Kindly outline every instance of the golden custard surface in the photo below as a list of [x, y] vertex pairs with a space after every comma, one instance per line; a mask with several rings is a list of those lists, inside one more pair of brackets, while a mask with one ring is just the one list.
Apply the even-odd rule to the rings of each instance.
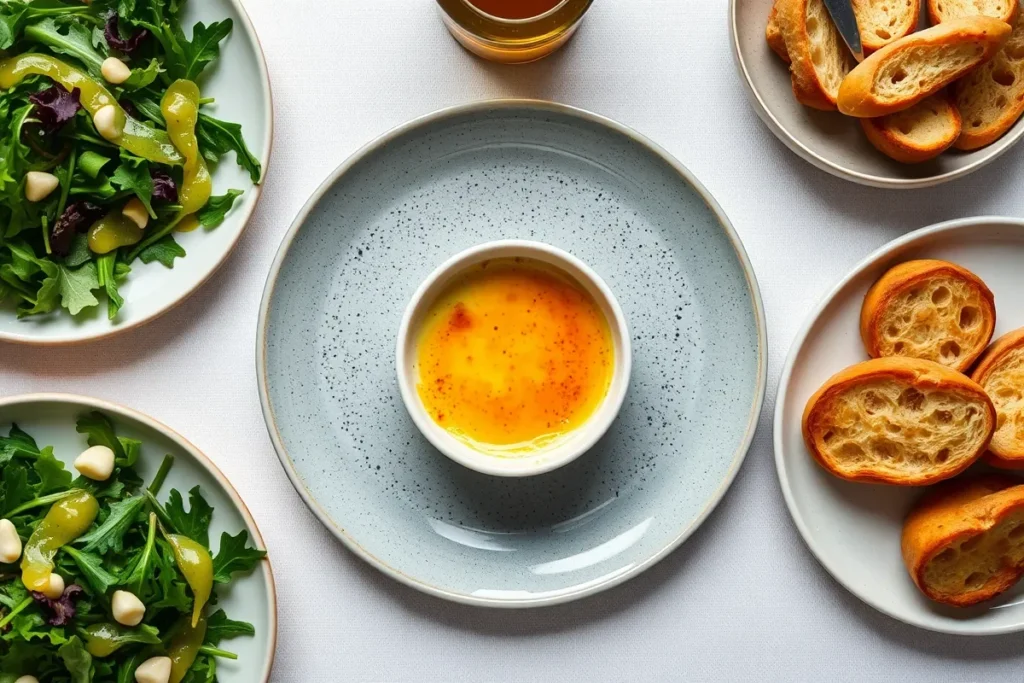
[[455, 279], [434, 303], [426, 317], [417, 345], [418, 393], [428, 413], [443, 428], [482, 451], [511, 455], [528, 452], [549, 444], [583, 424], [598, 407], [608, 391], [614, 367], [614, 353], [608, 323], [594, 299], [570, 278], [541, 264], [522, 259], [502, 259], [485, 262]]

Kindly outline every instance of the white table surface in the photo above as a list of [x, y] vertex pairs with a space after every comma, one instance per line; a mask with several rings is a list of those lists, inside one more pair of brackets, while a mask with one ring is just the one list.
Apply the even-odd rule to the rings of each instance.
[[[161, 320], [111, 341], [57, 351], [0, 345], [0, 395], [48, 390], [88, 394], [130, 405], [172, 425], [216, 460], [248, 503], [269, 545], [278, 586], [280, 630], [274, 681], [695, 681], [716, 680], [969, 681], [1022, 680], [1021, 636], [969, 639], [925, 633], [876, 613], [837, 585], [810, 555], [789, 518], [776, 478], [771, 446], [771, 420], [779, 372], [792, 339], [810, 308], [852, 265], [873, 249], [908, 230], [950, 218], [983, 214], [1024, 215], [1024, 147], [962, 181], [931, 190], [900, 192], [864, 188], [830, 177], [797, 158], [772, 136], [748, 107], [730, 55], [726, 0], [597, 0], [577, 37], [557, 55], [523, 68], [488, 64], [468, 55], [447, 35], [430, 0], [244, 0], [266, 52], [274, 89], [276, 137], [263, 198], [233, 258], [200, 292]], [[259, 407], [254, 372], [254, 329], [265, 277], [280, 239], [307, 196], [346, 156], [389, 128], [438, 108], [496, 96], [544, 98], [579, 106], [621, 121], [662, 144], [700, 178], [735, 223], [757, 272], [767, 312], [770, 349], [768, 396], [754, 445], [735, 483], [715, 513], [684, 546], [651, 571], [609, 592], [567, 606], [523, 612], [489, 611], [448, 604], [395, 583], [362, 563], [317, 523], [290, 486], [269, 443]]]

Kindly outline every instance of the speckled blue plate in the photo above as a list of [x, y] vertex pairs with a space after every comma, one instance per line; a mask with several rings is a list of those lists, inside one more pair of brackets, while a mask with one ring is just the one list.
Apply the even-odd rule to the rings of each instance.
[[[601, 117], [565, 106], [531, 101], [490, 101], [442, 111], [406, 124], [367, 146], [344, 164], [318, 189], [289, 229], [269, 276], [259, 319], [257, 367], [263, 409], [273, 443], [293, 484], [316, 515], [355, 553], [397, 580], [443, 598], [486, 606], [525, 607], [568, 601], [608, 588], [642, 572], [684, 541], [712, 510], [734, 478], [752, 438], [765, 391], [766, 348], [764, 314], [755, 278], [735, 231], [706, 190], [669, 155], [633, 131]], [[399, 396], [394, 361], [395, 340], [403, 310], [418, 285], [441, 261], [472, 245], [503, 238], [538, 239], [570, 252], [592, 266], [616, 293], [633, 333], [633, 379], [618, 420], [592, 450], [558, 471], [526, 479], [493, 478], [463, 468], [436, 451], [416, 429]]]

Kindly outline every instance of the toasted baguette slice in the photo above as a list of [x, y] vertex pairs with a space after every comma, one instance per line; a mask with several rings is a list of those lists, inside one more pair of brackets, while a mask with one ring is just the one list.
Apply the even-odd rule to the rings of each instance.
[[963, 130], [955, 145], [958, 149], [969, 151], [983, 147], [999, 139], [1014, 125], [1024, 112], [1024, 21], [1018, 13], [1011, 35], [1000, 51], [989, 61], [966, 75], [952, 86], [954, 100], [964, 119]]
[[1004, 475], [983, 475], [946, 482], [926, 494], [910, 513], [903, 527], [901, 543], [903, 559], [913, 581], [928, 598], [950, 605], [964, 607], [990, 599], [1011, 587], [1024, 573], [1024, 487], [1018, 479]]
[[852, 59], [822, 0], [778, 0], [776, 5], [778, 25], [783, 37], [790, 61], [792, 87], [796, 99], [804, 105], [821, 110], [832, 111], [836, 109], [836, 100], [840, 85], [850, 68]]
[[883, 117], [858, 119], [870, 142], [880, 151], [894, 160], [909, 164], [925, 162], [938, 156], [955, 143], [961, 133], [961, 116], [946, 96], [934, 95], [903, 111]]
[[841, 113], [861, 118], [884, 116], [909, 108], [993, 57], [1010, 35], [1011, 27], [1004, 22], [986, 17], [977, 16], [952, 20], [907, 36], [873, 53], [848, 74], [839, 88], [837, 104]]
[[770, 48], [787, 64], [791, 61], [787, 50], [785, 41], [778, 23], [777, 14], [777, 2], [773, 6], [769, 16], [766, 28], [766, 41]]
[[986, 449], [995, 427], [995, 410], [984, 390], [966, 376], [931, 361], [896, 357], [869, 360], [850, 367], [829, 379], [808, 401], [803, 418], [803, 435], [811, 455], [829, 472], [845, 480], [902, 485], [927, 485], [956, 475], [978, 459]]
[[920, 0], [853, 0], [853, 5], [859, 28], [864, 52], [873, 52], [907, 35], [916, 30], [920, 13]]
[[972, 378], [984, 388], [993, 402], [997, 411], [996, 432], [989, 447], [990, 453], [989, 462], [999, 467], [1018, 468], [1024, 467], [1024, 328], [1020, 328], [1001, 337], [986, 351], [972, 374]]
[[1017, 15], [1018, 7], [1018, 0], [927, 0], [927, 7], [929, 18], [932, 24], [937, 24], [959, 18], [979, 15], [994, 18], [1011, 24]]
[[941, 260], [916, 260], [900, 264], [887, 271], [869, 290], [862, 305], [860, 329], [866, 351], [871, 357], [904, 356], [934, 361], [964, 373], [982, 353], [990, 341], [995, 327], [996, 313], [993, 294], [979, 277], [961, 266]]

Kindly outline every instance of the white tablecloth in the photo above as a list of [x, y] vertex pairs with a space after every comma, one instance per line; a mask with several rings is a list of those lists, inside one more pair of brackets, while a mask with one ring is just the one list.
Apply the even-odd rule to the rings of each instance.
[[[857, 261], [879, 245], [911, 229], [942, 220], [980, 214], [1024, 215], [1024, 147], [966, 179], [934, 190], [899, 192], [863, 188], [826, 175], [797, 158], [770, 134], [747, 104], [730, 55], [726, 0], [597, 0], [578, 35], [560, 54], [531, 66], [507, 67], [481, 62], [458, 47], [443, 28], [432, 0], [244, 0], [266, 52], [274, 89], [276, 136], [264, 197], [235, 255], [198, 294], [156, 323], [108, 342], [56, 351], [0, 345], [0, 394], [45, 390], [77, 392], [128, 404], [172, 425], [217, 461], [251, 507], [272, 554], [280, 602], [280, 637], [273, 681], [587, 681], [749, 680], [942, 681], [1022, 680], [1021, 636], [968, 639], [931, 634], [896, 622], [862, 604], [831, 579], [808, 552], [784, 508], [772, 458], [771, 425], [777, 381], [790, 342], [813, 304]], [[495, 96], [543, 98], [576, 105], [621, 121], [660, 143], [700, 178], [735, 223], [757, 272], [767, 312], [770, 349], [768, 396], [756, 439], [740, 475], [717, 511], [683, 547], [651, 571], [610, 592], [562, 607], [513, 613], [461, 607], [427, 597], [387, 579], [346, 551], [308, 512], [288, 482], [270, 445], [259, 408], [254, 371], [254, 340], [258, 305], [269, 265], [286, 228], [311, 191], [350, 153], [391, 127], [438, 108]]]

